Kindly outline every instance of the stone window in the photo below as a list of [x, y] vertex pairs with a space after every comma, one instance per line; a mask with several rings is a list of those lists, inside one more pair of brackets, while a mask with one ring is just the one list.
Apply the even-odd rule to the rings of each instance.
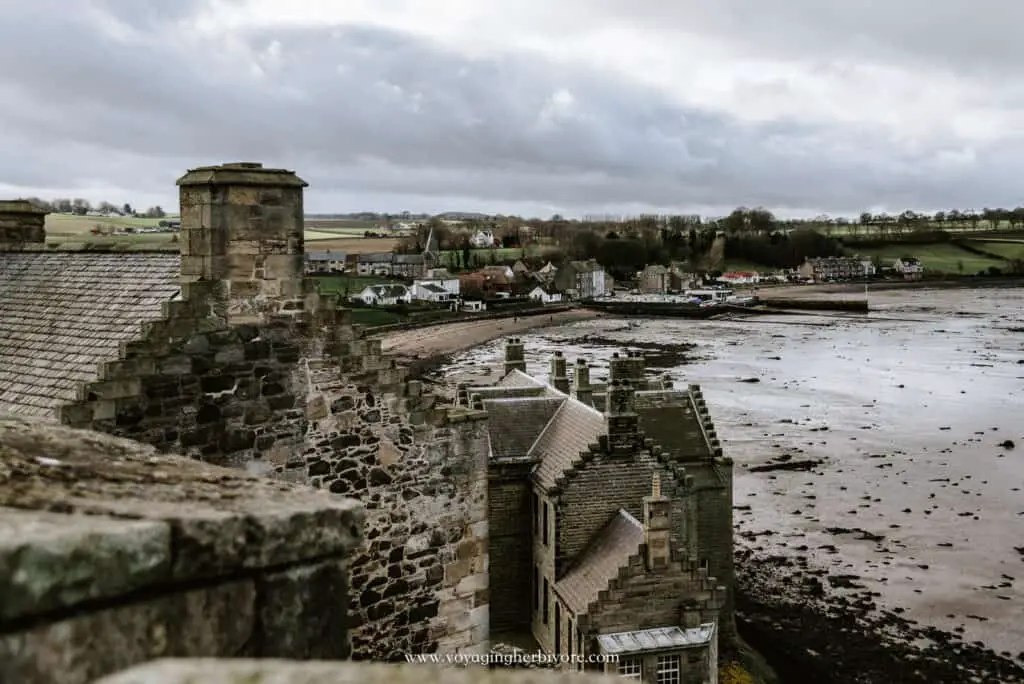
[[680, 657], [677, 655], [666, 655], [657, 657], [656, 684], [680, 684], [681, 680], [680, 671]]
[[[640, 681], [642, 677], [642, 667], [641, 660], [637, 658], [620, 658], [617, 664], [617, 670], [619, 675], [624, 678]], [[661, 681], [659, 677], [659, 683]]]
[[542, 620], [545, 625], [549, 623], [549, 614], [550, 596], [549, 583], [547, 578], [543, 578], [543, 593], [542, 616]]
[[543, 509], [542, 543], [546, 546], [549, 544], [550, 506], [547, 502], [544, 502]]
[[539, 611], [541, 603], [541, 593], [540, 570], [538, 566], [535, 566], [533, 573], [533, 585], [532, 590], [534, 611], [535, 615]]
[[706, 558], [702, 558], [699, 563], [699, 567], [702, 569], [707, 570], [709, 569], [709, 560]]

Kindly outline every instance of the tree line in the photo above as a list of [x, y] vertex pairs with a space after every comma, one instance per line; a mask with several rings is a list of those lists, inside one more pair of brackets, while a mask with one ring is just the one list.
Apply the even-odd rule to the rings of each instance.
[[92, 212], [97, 212], [101, 214], [142, 218], [165, 218], [166, 212], [159, 206], [154, 206], [140, 212], [127, 203], [116, 205], [105, 200], [94, 205], [84, 198], [56, 198], [48, 201], [37, 197], [28, 197], [27, 201], [49, 212], [84, 216]]

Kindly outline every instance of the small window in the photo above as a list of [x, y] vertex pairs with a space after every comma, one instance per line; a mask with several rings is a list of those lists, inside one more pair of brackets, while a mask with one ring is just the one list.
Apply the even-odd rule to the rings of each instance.
[[666, 656], [658, 656], [657, 663], [656, 680], [657, 684], [680, 684], [681, 680], [680, 671], [680, 657], [677, 655], [670, 655]]
[[549, 584], [547, 578], [544, 578], [543, 583], [543, 590], [542, 619], [544, 624], [548, 624], [549, 620], [549, 611], [550, 599]]
[[539, 497], [536, 492], [531, 492], [532, 516], [532, 521], [534, 533], [535, 534], [539, 533], [540, 529]]
[[549, 514], [550, 506], [546, 501], [543, 505], [543, 518], [542, 541], [546, 547], [549, 543]]
[[702, 569], [707, 570], [709, 569], [709, 560], [706, 558], [702, 558], [699, 563], [699, 567]]
[[[618, 661], [617, 667], [618, 669], [618, 674], [622, 677], [627, 679], [640, 680], [642, 676], [642, 668], [640, 659], [636, 658], [623, 658]], [[660, 678], [660, 669], [659, 676]]]
[[541, 591], [540, 572], [539, 567], [535, 566], [533, 574], [533, 592], [534, 613], [539, 611], [541, 604]]

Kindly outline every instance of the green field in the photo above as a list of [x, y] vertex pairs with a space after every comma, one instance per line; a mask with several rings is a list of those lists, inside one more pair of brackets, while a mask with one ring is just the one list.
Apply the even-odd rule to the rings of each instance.
[[[558, 251], [558, 248], [544, 245], [530, 245], [526, 247], [470, 249], [471, 257], [475, 259], [477, 264], [483, 265], [508, 263], [525, 257], [530, 259], [542, 258]], [[445, 250], [440, 253], [440, 261], [443, 266], [455, 266], [461, 264], [461, 250]]]
[[1008, 259], [1024, 259], [1024, 241], [1010, 242], [1012, 241], [998, 242], [974, 241], [973, 239], [969, 244], [977, 249]]
[[905, 256], [913, 256], [920, 260], [926, 271], [954, 274], [973, 274], [991, 267], [1002, 268], [1006, 263], [996, 258], [987, 258], [972, 253], [951, 244], [940, 243], [920, 245], [889, 245], [881, 247], [861, 248], [856, 250], [859, 255], [872, 258], [879, 258], [885, 267], [890, 267], [895, 259]]
[[89, 235], [94, 228], [100, 227], [117, 229], [128, 227], [157, 227], [161, 220], [177, 219], [177, 216], [169, 216], [162, 219], [157, 219], [115, 216], [111, 217], [99, 217], [81, 216], [66, 214], [48, 214], [45, 220], [45, 228], [48, 235]]

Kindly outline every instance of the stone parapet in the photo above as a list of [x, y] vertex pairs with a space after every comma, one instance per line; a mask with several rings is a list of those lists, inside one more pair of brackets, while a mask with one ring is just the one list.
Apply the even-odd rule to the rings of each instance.
[[622, 678], [596, 673], [571, 673], [548, 670], [501, 668], [483, 671], [478, 668], [445, 667], [431, 664], [392, 665], [348, 662], [344, 663], [301, 663], [267, 660], [260, 661], [246, 660], [223, 661], [213, 660], [178, 660], [166, 659], [147, 664], [101, 680], [95, 684], [420, 684], [613, 684]]
[[151, 659], [165, 657], [244, 657], [342, 660], [350, 655], [347, 618], [349, 557], [363, 538], [363, 510], [357, 502], [299, 485], [255, 477], [181, 457], [159, 454], [154, 448], [108, 435], [51, 425], [37, 426], [16, 417], [0, 417], [0, 684], [82, 684]]

